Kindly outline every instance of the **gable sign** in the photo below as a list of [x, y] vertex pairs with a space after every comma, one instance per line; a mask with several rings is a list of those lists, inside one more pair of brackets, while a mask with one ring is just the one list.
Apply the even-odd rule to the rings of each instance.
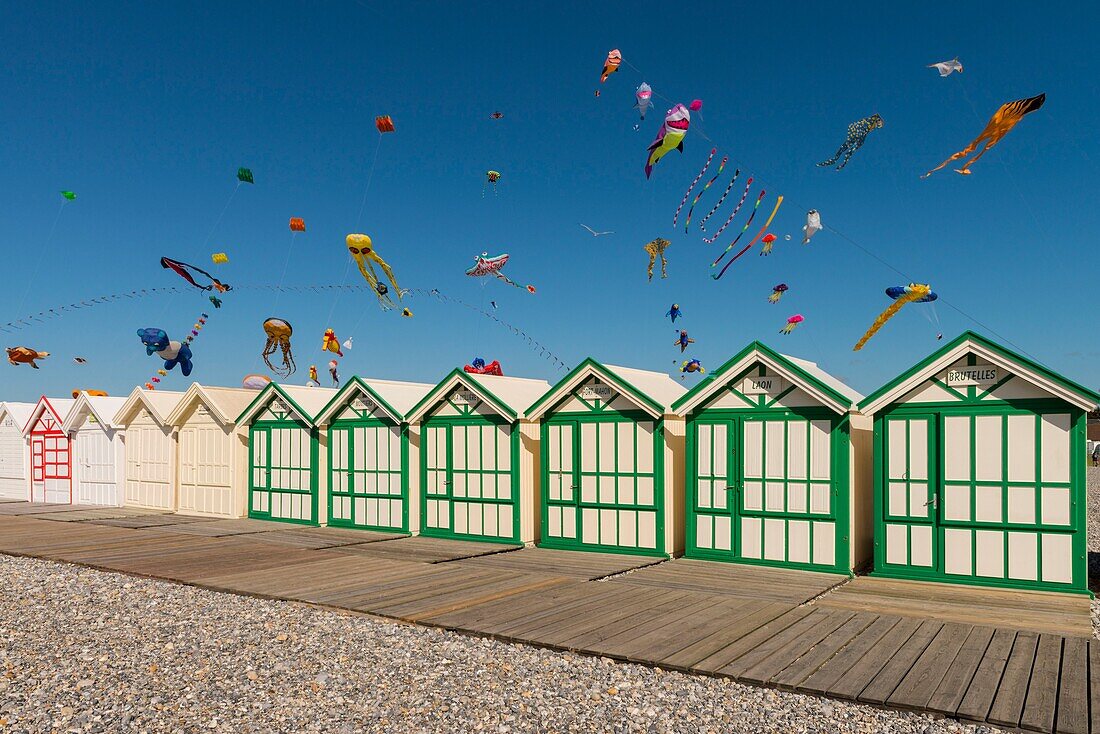
[[788, 387], [787, 382], [783, 377], [776, 375], [766, 375], [760, 376], [752, 376], [746, 377], [742, 384], [741, 393], [748, 395], [776, 395], [784, 391]]
[[375, 401], [361, 394], [351, 401], [350, 405], [354, 410], [366, 413], [371, 413], [378, 407]]
[[268, 406], [273, 412], [286, 413], [291, 413], [290, 407], [279, 397], [275, 397]]
[[455, 406], [465, 405], [473, 408], [481, 402], [479, 397], [474, 391], [459, 389], [452, 393], [449, 399]]
[[946, 378], [946, 385], [950, 387], [977, 386], [989, 385], [997, 382], [999, 371], [997, 367], [992, 365], [974, 365], [964, 367], [947, 369]]
[[9, 428], [14, 427], [14, 422], [10, 416], [6, 416], [4, 420], [3, 425], [5, 428]]
[[577, 393], [578, 398], [585, 400], [601, 400], [605, 402], [609, 402], [614, 398], [616, 394], [612, 387], [598, 382], [582, 386]]

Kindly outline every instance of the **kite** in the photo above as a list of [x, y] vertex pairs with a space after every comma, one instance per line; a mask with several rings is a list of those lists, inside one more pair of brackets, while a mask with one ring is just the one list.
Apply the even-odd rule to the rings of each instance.
[[50, 353], [36, 350], [21, 346], [19, 347], [10, 347], [6, 349], [8, 360], [11, 365], [28, 364], [35, 369], [40, 369], [34, 360], [39, 359], [44, 359], [49, 357]]
[[938, 297], [927, 284], [910, 283], [908, 286], [888, 288], [885, 293], [895, 301], [879, 315], [853, 348], [853, 351], [860, 351], [867, 342], [907, 303], [918, 302], [930, 302], [936, 300]]
[[211, 256], [212, 262], [215, 264], [224, 264], [229, 262], [229, 259], [226, 253], [213, 253]]
[[499, 307], [498, 306], [495, 300], [491, 300], [490, 303], [493, 309], [497, 309]]
[[675, 228], [680, 212], [687, 201], [691, 192], [695, 187], [703, 176], [708, 168], [716, 152], [716, 148], [712, 148], [703, 167], [699, 173], [691, 183], [675, 212], [674, 216], [673, 225]]
[[649, 154], [644, 168], [647, 180], [650, 176], [653, 166], [665, 155], [673, 149], [683, 152], [683, 140], [690, 126], [690, 114], [687, 108], [678, 103], [666, 113], [665, 119], [655, 139], [648, 148]]
[[585, 229], [591, 234], [595, 237], [603, 236], [615, 233], [612, 231], [596, 231], [581, 222], [580, 226]]
[[687, 360], [681, 363], [680, 368], [680, 373], [693, 373], [697, 372], [704, 375], [706, 371], [699, 359], [690, 359], [692, 360]]
[[388, 295], [389, 290], [384, 283], [380, 282], [372, 264], [377, 264], [393, 286], [399, 301], [405, 293], [397, 284], [392, 269], [377, 253], [374, 249], [370, 237], [364, 234], [350, 234], [345, 238], [348, 249], [356, 263], [361, 274], [370, 286], [375, 290], [381, 306], [385, 309], [393, 308], [395, 305]]
[[[231, 286], [224, 284], [216, 278], [205, 271], [192, 265], [170, 259], [163, 256], [160, 260], [161, 268], [170, 269], [183, 278], [193, 286], [201, 290], [206, 291], [216, 290], [217, 292], [223, 293], [231, 290]], [[211, 280], [211, 284], [206, 286], [199, 285], [196, 281], [192, 271], [205, 277]]]
[[804, 317], [800, 314], [795, 314], [788, 318], [786, 325], [780, 330], [780, 334], [790, 334], [798, 325], [804, 321]]
[[85, 390], [75, 389], [71, 391], [73, 399], [77, 399], [82, 391], [90, 397], [107, 397], [109, 396], [107, 392], [100, 390], [89, 389]]
[[340, 343], [335, 334], [333, 329], [330, 328], [325, 330], [322, 341], [322, 350], [332, 352], [341, 357], [344, 356], [340, 349]]
[[216, 309], [220, 309], [223, 302], [222, 300], [213, 295], [209, 296], [210, 301]]
[[760, 255], [765, 256], [769, 255], [777, 238], [774, 234], [769, 233], [765, 235], [761, 241], [762, 247]]
[[666, 314], [666, 317], [669, 317], [674, 324], [677, 318], [682, 316], [682, 313], [678, 305], [678, 304], [673, 303], [670, 309]]
[[680, 330], [678, 338], [674, 343], [680, 347], [681, 353], [685, 351], [689, 344], [695, 343], [695, 340], [689, 337], [687, 330]]
[[497, 359], [487, 363], [481, 357], [476, 357], [472, 362], [472, 364], [468, 364], [463, 367], [464, 372], [472, 374], [485, 374], [497, 376], [504, 376], [501, 365]]
[[292, 217], [289, 221], [289, 227], [292, 232], [302, 232], [306, 230], [304, 219], [297, 217]]
[[64, 190], [60, 192], [63, 197], [68, 201], [72, 201], [76, 199], [76, 194], [72, 191]]
[[874, 129], [883, 127], [884, 123], [880, 115], [876, 113], [871, 116], [852, 123], [848, 127], [846, 139], [832, 158], [817, 164], [820, 167], [826, 167], [834, 164], [844, 156], [836, 170], [840, 170], [844, 168], [852, 156], [864, 143], [868, 134]]
[[809, 243], [812, 237], [817, 233], [823, 229], [819, 212], [815, 209], [812, 209], [807, 212], [806, 219], [806, 223], [802, 229], [804, 237], [801, 244], [805, 245]]
[[319, 387], [318, 375], [316, 365], [310, 365], [308, 369], [308, 374], [307, 387]]
[[516, 288], [524, 288], [530, 293], [536, 293], [536, 288], [531, 285], [522, 286], [504, 275], [502, 270], [511, 256], [506, 253], [493, 257], [489, 257], [487, 252], [483, 252], [480, 256], [475, 256], [475, 264], [464, 272], [469, 277], [481, 277], [492, 276]]
[[413, 313], [408, 307], [402, 309], [401, 317], [411, 318], [413, 317]]
[[73, 362], [78, 365], [83, 365], [87, 364], [87, 360], [85, 358], [78, 356], [73, 357]]
[[[741, 232], [737, 236], [718, 257], [712, 264], [711, 267], [715, 267], [724, 257], [737, 243], [750, 226], [761, 203], [766, 194], [766, 190], [761, 189], [753, 209]], [[743, 204], [744, 196], [741, 200]], [[741, 204], [737, 205], [739, 209]], [[718, 233], [716, 233], [715, 238], [717, 237]]]
[[353, 347], [353, 337], [349, 337], [348, 339], [343, 342], [343, 348], [350, 351]]
[[163, 369], [170, 371], [178, 364], [184, 377], [190, 376], [193, 367], [192, 356], [188, 340], [183, 343], [169, 339], [167, 334], [164, 330], [156, 328], [143, 328], [136, 332], [146, 349], [147, 357], [156, 354], [164, 360]]
[[243, 389], [258, 390], [263, 389], [266, 385], [271, 383], [271, 379], [265, 375], [253, 374], [248, 374], [242, 380], [241, 386]]
[[[706, 244], [713, 244], [734, 219], [743, 205], [751, 188], [753, 179], [751, 176], [747, 181], [742, 197], [733, 211], [712, 237], [704, 237], [703, 240]], [[714, 212], [725, 198], [736, 179], [740, 171], [736, 171], [733, 179], [718, 203], [707, 217], [708, 219]], [[703, 223], [701, 223], [699, 228], [703, 229]], [[705, 223], [706, 217], [703, 221]]]
[[485, 172], [486, 180], [483, 184], [482, 197], [484, 197], [486, 185], [491, 185], [495, 196], [497, 193], [497, 183], [500, 179], [502, 174], [500, 172], [493, 170], [489, 170]]
[[699, 192], [692, 203], [687, 215], [685, 222], [685, 234], [688, 230], [694, 209], [696, 205], [704, 194], [721, 174], [728, 160], [728, 156], [724, 156], [721, 160], [716, 174], [709, 180]]
[[1026, 115], [1041, 108], [1045, 102], [1045, 92], [1034, 97], [1022, 99], [1004, 104], [996, 111], [979, 136], [964, 149], [954, 154], [938, 166], [921, 176], [922, 179], [929, 177], [932, 173], [941, 169], [951, 162], [967, 156], [974, 152], [979, 143], [985, 142], [983, 149], [975, 156], [964, 163], [962, 169], [955, 169], [958, 174], [971, 175], [970, 166], [982, 157], [986, 152], [1000, 141]]
[[396, 131], [392, 119], [389, 115], [383, 115], [381, 116], [376, 116], [375, 120], [375, 124], [380, 134], [385, 133], [391, 133]]
[[239, 167], [237, 174], [238, 182], [243, 183], [254, 184], [254, 178], [253, 173], [249, 168]]
[[[784, 199], [783, 195], [779, 195], [772, 212], [762, 228], [755, 237], [732, 258], [726, 264], [718, 274], [712, 276], [715, 280], [720, 279], [729, 266], [747, 252], [766, 231], [771, 224], [779, 209]], [[716, 263], [726, 254], [724, 253], [714, 262]], [[752, 216], [750, 216], [749, 222], [746, 223], [746, 228], [752, 220]], [[737, 239], [745, 232], [743, 230]], [[755, 207], [752, 215], [756, 213]], [[758, 198], [757, 206], [760, 204]], [[767, 254], [766, 251], [761, 254]], [[763, 190], [760, 195], [763, 195]], [[731, 243], [730, 247], [734, 246]], [[768, 248], [769, 253], [771, 248]]]
[[945, 77], [956, 71], [962, 74], [963, 70], [963, 65], [959, 62], [958, 57], [948, 61], [939, 62], [928, 65], [927, 68], [936, 68], [941, 77]]
[[504, 117], [503, 113], [498, 111], [494, 111], [494, 112], [490, 114], [490, 119], [498, 120]]
[[636, 98], [636, 102], [634, 109], [638, 110], [640, 114], [640, 119], [645, 120], [645, 115], [647, 110], [653, 107], [652, 98], [652, 89], [644, 80], [638, 87], [635, 94]]
[[690, 103], [689, 107], [691, 111], [700, 111], [703, 103], [700, 99], [695, 99]]
[[671, 243], [663, 238], [657, 238], [643, 246], [644, 250], [649, 256], [647, 271], [648, 281], [652, 280], [655, 262], [657, 257], [660, 256], [662, 278], [667, 278], [667, 261], [664, 253]]
[[[600, 79], [601, 83], [605, 83], [609, 76], [618, 70], [622, 60], [621, 52], [617, 49], [613, 49], [608, 52]], [[600, 94], [597, 90], [597, 96]]]
[[338, 361], [334, 359], [328, 363], [328, 370], [334, 386], [338, 388], [340, 385], [340, 381], [337, 369], [338, 367]]
[[[279, 318], [274, 317], [266, 319], [263, 323], [263, 330], [268, 337], [261, 355], [268, 368], [276, 374], [285, 378], [293, 374], [296, 369], [292, 352], [290, 338], [293, 332], [292, 326], [286, 321]], [[273, 366], [269, 357], [281, 349], [282, 363], [279, 367]]]
[[785, 283], [780, 283], [773, 287], [772, 293], [768, 298], [769, 303], [778, 303], [782, 296], [789, 288]]

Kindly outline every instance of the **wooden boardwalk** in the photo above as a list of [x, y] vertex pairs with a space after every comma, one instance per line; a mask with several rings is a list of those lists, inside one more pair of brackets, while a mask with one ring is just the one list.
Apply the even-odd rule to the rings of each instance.
[[1100, 734], [1100, 644], [1080, 622], [1081, 611], [1088, 617], [1088, 600], [905, 583], [863, 577], [852, 582], [835, 575], [686, 560], [667, 561], [599, 553], [576, 553], [425, 538], [394, 538], [385, 534], [251, 521], [202, 520], [150, 514], [60, 522], [6, 503], [0, 507], [0, 552], [33, 556], [189, 583], [216, 590], [325, 605], [481, 635], [694, 672], [727, 676], [742, 682], [1033, 731]]

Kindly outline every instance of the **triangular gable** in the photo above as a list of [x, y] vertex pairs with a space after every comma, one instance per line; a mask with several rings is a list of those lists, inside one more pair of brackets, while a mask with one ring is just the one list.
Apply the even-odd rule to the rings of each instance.
[[478, 382], [471, 379], [465, 372], [455, 369], [427, 394], [409, 413], [406, 419], [410, 422], [415, 422], [424, 418], [440, 405], [449, 406], [454, 409], [455, 414], [494, 414], [512, 422], [518, 419], [518, 413]]
[[168, 425], [179, 426], [193, 410], [203, 409], [223, 427], [228, 428], [235, 426], [237, 415], [255, 399], [256, 391], [237, 388], [225, 388], [205, 386], [193, 382], [175, 407], [168, 415], [166, 421]]
[[703, 407], [749, 409], [774, 406], [791, 407], [823, 406], [838, 414], [848, 413], [855, 408], [852, 397], [844, 394], [800, 364], [760, 342], [754, 341], [725, 363], [673, 404], [674, 409], [685, 415]]
[[36, 404], [21, 432], [25, 438], [29, 436], [32, 429], [44, 414], [48, 423], [52, 423], [50, 430], [56, 429], [61, 432], [65, 418], [76, 401], [66, 398], [52, 400], [43, 395]]
[[597, 413], [607, 410], [621, 411], [626, 410], [640, 410], [655, 418], [663, 417], [666, 407], [625, 379], [616, 369], [601, 364], [593, 359], [588, 358], [574, 369], [526, 410], [528, 419], [537, 420], [549, 412], [590, 412]]
[[3, 425], [5, 421], [10, 421], [10, 427], [21, 433], [29, 418], [37, 405], [33, 403], [11, 402], [2, 402], [0, 405], [0, 425]]
[[1055, 398], [1087, 411], [1094, 410], [1100, 401], [1100, 394], [1067, 379], [1029, 359], [1013, 352], [977, 334], [968, 331], [871, 394], [860, 405], [860, 411], [870, 415], [893, 403], [963, 402]]
[[162, 426], [168, 424], [168, 417], [187, 393], [176, 391], [152, 391], [139, 387], [135, 387], [114, 417], [114, 422], [120, 426], [126, 426], [135, 420], [139, 413], [143, 410], [149, 414], [155, 423]]
[[399, 424], [404, 422], [404, 416], [392, 406], [374, 389], [359, 377], [355, 376], [342, 387], [328, 404], [321, 411], [315, 419], [320, 426], [335, 420], [356, 420], [369, 418], [388, 419]]
[[237, 424], [246, 424], [264, 420], [273, 420], [280, 421], [290, 419], [296, 419], [311, 427], [314, 425], [312, 417], [277, 383], [269, 383], [243, 412], [236, 419]]
[[115, 416], [124, 403], [124, 399], [101, 396], [91, 396], [81, 391], [73, 406], [69, 411], [63, 424], [63, 431], [68, 432], [74, 431], [90, 419], [94, 423], [105, 429], [114, 429], [118, 427], [114, 421]]

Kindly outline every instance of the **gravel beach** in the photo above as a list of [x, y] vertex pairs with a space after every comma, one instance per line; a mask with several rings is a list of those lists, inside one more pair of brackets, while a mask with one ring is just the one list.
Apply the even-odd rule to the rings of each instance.
[[689, 675], [487, 640], [284, 602], [248, 598], [33, 559], [0, 557], [5, 589], [0, 604], [0, 732], [449, 732], [891, 732], [895, 733], [992, 732], [991, 728], [741, 685], [723, 679]]
[[[1090, 467], [1086, 467], [1087, 504], [1087, 538], [1089, 586], [1094, 593], [1100, 594], [1100, 468]], [[1094, 637], [1100, 640], [1100, 600], [1094, 599], [1091, 603], [1091, 611]]]

